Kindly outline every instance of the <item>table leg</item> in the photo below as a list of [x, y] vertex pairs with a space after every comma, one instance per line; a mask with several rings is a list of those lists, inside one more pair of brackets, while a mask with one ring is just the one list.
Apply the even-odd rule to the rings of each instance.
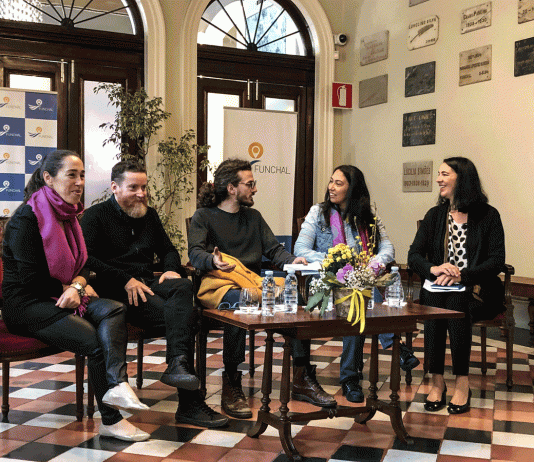
[[369, 390], [370, 393], [366, 401], [366, 407], [368, 410], [367, 414], [363, 413], [355, 417], [356, 422], [363, 424], [370, 420], [375, 414], [378, 407], [377, 385], [378, 379], [378, 336], [373, 334], [371, 344], [370, 368], [369, 379], [370, 383]]
[[258, 418], [256, 423], [247, 433], [248, 436], [253, 437], [257, 437], [263, 433], [267, 428], [267, 421], [269, 421], [270, 411], [269, 405], [271, 401], [270, 396], [272, 389], [272, 373], [273, 351], [273, 331], [269, 330], [266, 330], [267, 337], [265, 341], [265, 345], [264, 368], [262, 380], [262, 400], [261, 398], [262, 405], [258, 413]]
[[291, 338], [287, 336], [284, 336], [284, 350], [282, 372], [280, 396], [281, 405], [279, 409], [280, 415], [280, 426], [278, 427], [280, 439], [284, 450], [290, 460], [298, 461], [303, 460], [293, 443], [291, 432], [291, 422], [288, 417], [289, 409], [287, 405], [290, 398], [290, 388], [291, 382], [290, 378], [291, 368]]
[[410, 438], [404, 426], [402, 419], [402, 412], [400, 408], [398, 392], [400, 388], [400, 338], [395, 335], [392, 350], [392, 359], [391, 364], [390, 387], [391, 391], [390, 398], [391, 400], [389, 406], [384, 408], [383, 411], [390, 416], [390, 420], [393, 428], [398, 438], [403, 442], [409, 444], [413, 444], [414, 440]]

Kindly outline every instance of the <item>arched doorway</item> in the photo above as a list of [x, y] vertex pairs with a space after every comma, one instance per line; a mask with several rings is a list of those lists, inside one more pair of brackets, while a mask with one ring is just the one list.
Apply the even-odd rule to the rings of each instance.
[[109, 181], [108, 175], [103, 176], [102, 172], [108, 172], [114, 160], [114, 150], [103, 154], [102, 141], [105, 136], [98, 126], [114, 115], [108, 108], [105, 95], [94, 95], [93, 88], [100, 82], [117, 83], [132, 91], [142, 86], [144, 70], [144, 31], [139, 9], [133, 0], [110, 0], [104, 1], [75, 0], [67, 3], [60, 0], [32, 1], [14, 0], [4, 5], [0, 12], [0, 86], [23, 89], [52, 91], [58, 93], [58, 148], [78, 151], [84, 156], [88, 175], [86, 186], [86, 205], [100, 195], [96, 182], [107, 188]]
[[[263, 0], [251, 2], [240, 0], [211, 1], [202, 15], [199, 30], [198, 61], [197, 128], [200, 142], [210, 144], [212, 150], [217, 142], [212, 135], [218, 122], [211, 122], [214, 113], [224, 105], [265, 109], [288, 110], [298, 112], [297, 159], [294, 171], [299, 173], [295, 178], [294, 225], [295, 231], [297, 218], [307, 213], [313, 201], [314, 156], [314, 116], [315, 64], [314, 51], [308, 25], [298, 8], [289, 0]], [[221, 161], [217, 152], [210, 160]]]

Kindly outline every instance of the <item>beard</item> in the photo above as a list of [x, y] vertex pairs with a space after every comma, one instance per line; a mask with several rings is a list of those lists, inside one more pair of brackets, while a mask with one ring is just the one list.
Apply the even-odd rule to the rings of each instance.
[[126, 208], [123, 208], [124, 212], [129, 216], [133, 218], [141, 218], [145, 216], [147, 212], [148, 208], [145, 202], [136, 202]]
[[237, 199], [239, 205], [251, 207], [254, 205], [253, 195], [252, 197], [251, 195], [249, 199], [247, 196], [239, 196], [238, 194]]

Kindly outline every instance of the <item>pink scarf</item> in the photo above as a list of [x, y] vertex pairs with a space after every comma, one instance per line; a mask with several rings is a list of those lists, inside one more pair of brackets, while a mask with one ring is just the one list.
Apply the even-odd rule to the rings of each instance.
[[[80, 203], [76, 205], [66, 203], [56, 191], [47, 186], [43, 186], [31, 196], [27, 203], [32, 209], [37, 218], [39, 230], [42, 238], [45, 255], [51, 277], [59, 280], [63, 284], [68, 285], [81, 271], [87, 260], [88, 256], [84, 239], [77, 217], [83, 210], [83, 205]], [[83, 297], [82, 303], [77, 311], [82, 316], [86, 307], [89, 297]], [[60, 222], [64, 224], [62, 229]]]
[[[333, 246], [334, 246], [340, 243], [347, 244], [344, 226], [341, 214], [336, 210], [332, 208], [330, 216], [330, 224], [333, 236]], [[368, 247], [369, 240], [367, 231], [359, 227], [358, 229], [362, 245], [362, 250], [366, 251]]]

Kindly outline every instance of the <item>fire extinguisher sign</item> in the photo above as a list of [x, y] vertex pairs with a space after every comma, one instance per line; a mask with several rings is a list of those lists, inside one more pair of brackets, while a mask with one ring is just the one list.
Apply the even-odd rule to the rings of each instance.
[[332, 91], [332, 107], [342, 109], [352, 109], [352, 84], [333, 82]]

